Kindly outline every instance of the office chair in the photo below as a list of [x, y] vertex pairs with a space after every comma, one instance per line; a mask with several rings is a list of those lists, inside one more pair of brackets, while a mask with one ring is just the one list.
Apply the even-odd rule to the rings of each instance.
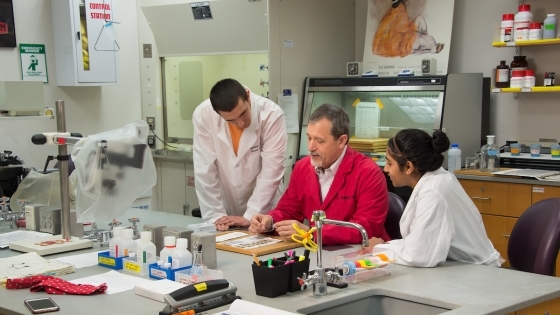
[[519, 218], [513, 228], [508, 243], [508, 257], [511, 267], [517, 270], [539, 274], [554, 276], [555, 272], [556, 259], [560, 248], [560, 198], [548, 198], [531, 205]]
[[389, 207], [387, 215], [384, 226], [389, 236], [393, 239], [402, 239], [402, 236], [400, 232], [400, 227], [399, 223], [402, 215], [404, 211], [406, 205], [404, 201], [397, 195], [391, 192], [388, 192], [389, 202]]

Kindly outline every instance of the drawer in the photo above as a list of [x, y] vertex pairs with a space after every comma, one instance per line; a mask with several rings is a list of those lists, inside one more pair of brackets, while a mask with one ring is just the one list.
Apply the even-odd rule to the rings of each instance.
[[516, 311], [515, 315], [540, 315], [547, 314], [549, 315], [560, 314], [560, 298], [550, 300], [541, 303], [521, 310]]
[[556, 197], [560, 197], [560, 187], [554, 186], [549, 186], [533, 185], [532, 188], [532, 204], [533, 204], [544, 199]]
[[465, 180], [461, 179], [459, 181], [469, 197], [473, 200], [479, 211], [483, 214], [504, 215], [502, 216], [519, 217], [531, 204], [531, 193], [532, 185], [493, 182], [472, 180]]
[[517, 218], [505, 217], [492, 215], [488, 215], [482, 214], [482, 218], [486, 231], [488, 237], [492, 243], [494, 247], [506, 261], [501, 267], [510, 267], [509, 260], [508, 262], [507, 248], [510, 234], [514, 226], [517, 221]]

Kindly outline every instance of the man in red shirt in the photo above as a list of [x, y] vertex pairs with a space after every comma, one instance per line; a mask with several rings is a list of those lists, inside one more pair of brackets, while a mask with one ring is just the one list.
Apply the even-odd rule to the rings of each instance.
[[[276, 208], [265, 214], [257, 214], [252, 217], [249, 232], [258, 233], [274, 230], [280, 235], [288, 237], [296, 233], [292, 223], [296, 223], [300, 228], [306, 231], [311, 227], [302, 223], [306, 218], [309, 222], [313, 210], [324, 210], [328, 219], [358, 223], [364, 227], [370, 237], [375, 236], [386, 240], [390, 239], [385, 230], [384, 224], [388, 209], [388, 196], [385, 178], [380, 167], [369, 158], [347, 146], [349, 137], [350, 119], [342, 108], [329, 104], [322, 104], [310, 117], [307, 129], [308, 147], [310, 154], [295, 165], [288, 188], [281, 198]], [[323, 230], [323, 244], [358, 244], [362, 242], [362, 237], [359, 231], [352, 228], [330, 225], [324, 225]]]

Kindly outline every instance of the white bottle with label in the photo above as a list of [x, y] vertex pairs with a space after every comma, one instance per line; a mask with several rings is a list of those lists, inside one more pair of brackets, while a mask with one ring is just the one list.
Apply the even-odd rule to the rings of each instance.
[[461, 150], [459, 149], [459, 145], [455, 143], [451, 144], [451, 149], [448, 150], [448, 170], [451, 174], [455, 172], [455, 170], [460, 170], [461, 168]]
[[118, 252], [119, 257], [122, 257], [129, 256], [129, 253], [135, 253], [136, 251], [137, 244], [136, 243], [132, 238], [133, 238], [133, 233], [132, 229], [123, 229], [122, 233], [122, 237], [118, 243]]
[[172, 253], [176, 250], [176, 240], [175, 236], [165, 236], [164, 239], [164, 247], [160, 252], [160, 258], [164, 263], [167, 262], [171, 263], [172, 261], [172, 256], [171, 258]]
[[176, 244], [176, 250], [172, 254], [172, 262], [171, 264], [173, 269], [185, 267], [192, 265], [192, 254], [187, 250], [188, 246], [188, 239], [184, 238], [178, 238]]
[[530, 11], [531, 7], [529, 4], [520, 4], [519, 7], [518, 12], [515, 16], [514, 21], [514, 37], [515, 41], [522, 40], [528, 40], [529, 31], [530, 23], [533, 22], [533, 15]]
[[495, 139], [495, 135], [487, 135], [487, 143], [481, 147], [481, 153], [480, 170], [486, 172], [494, 172], [499, 171], [499, 167], [500, 159], [499, 160], [500, 151], [499, 147], [494, 143]]
[[543, 27], [544, 28], [543, 33], [543, 39], [553, 39], [557, 38], [557, 19], [555, 14], [547, 14], [547, 18], [544, 20]]
[[119, 248], [118, 244], [121, 239], [122, 235], [123, 227], [113, 227], [113, 239], [112, 237], [109, 243], [109, 253], [110, 257], [116, 257], [114, 258], [120, 257], [118, 252], [118, 248]]
[[152, 231], [141, 231], [141, 242], [137, 244], [136, 254], [137, 262], [142, 263], [146, 263], [151, 264], [156, 262], [156, 248], [155, 244], [151, 242], [152, 235]]

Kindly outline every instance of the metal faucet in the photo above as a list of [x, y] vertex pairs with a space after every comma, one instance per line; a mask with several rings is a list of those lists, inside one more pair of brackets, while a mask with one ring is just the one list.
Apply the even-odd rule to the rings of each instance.
[[[138, 230], [138, 225], [137, 227], [136, 223], [141, 221], [140, 220], [139, 218], [131, 218], [127, 220], [131, 223], [132, 223], [132, 226], [130, 228], [133, 230], [133, 240], [139, 239], [140, 238], [140, 234]], [[130, 227], [125, 227], [125, 228], [129, 228]]]
[[328, 224], [351, 227], [359, 230], [362, 236], [362, 247], [369, 247], [369, 239], [366, 231], [360, 224], [335, 220], [327, 219], [324, 211], [320, 210], [314, 210], [310, 221], [315, 222], [315, 226], [317, 230], [317, 266], [313, 275], [306, 275], [304, 272], [302, 279], [302, 289], [305, 289], [309, 285], [313, 285], [313, 294], [317, 296], [322, 296], [327, 295], [327, 283], [339, 281], [342, 278], [336, 266], [334, 271], [326, 271], [322, 263], [322, 233], [323, 225]]
[[[10, 206], [10, 197], [2, 196], [4, 197], [0, 197], [0, 226], [9, 223], [11, 229], [18, 229], [17, 221], [25, 218], [25, 213], [24, 208], [20, 207], [20, 211], [14, 211]], [[20, 200], [17, 202], [21, 204]]]
[[91, 240], [95, 242], [100, 242], [100, 246], [107, 246], [109, 245], [110, 237], [110, 231], [108, 230], [102, 230], [98, 229], [97, 224], [93, 221], [90, 232], [89, 234], [82, 237], [80, 238], [83, 239], [87, 239]]

